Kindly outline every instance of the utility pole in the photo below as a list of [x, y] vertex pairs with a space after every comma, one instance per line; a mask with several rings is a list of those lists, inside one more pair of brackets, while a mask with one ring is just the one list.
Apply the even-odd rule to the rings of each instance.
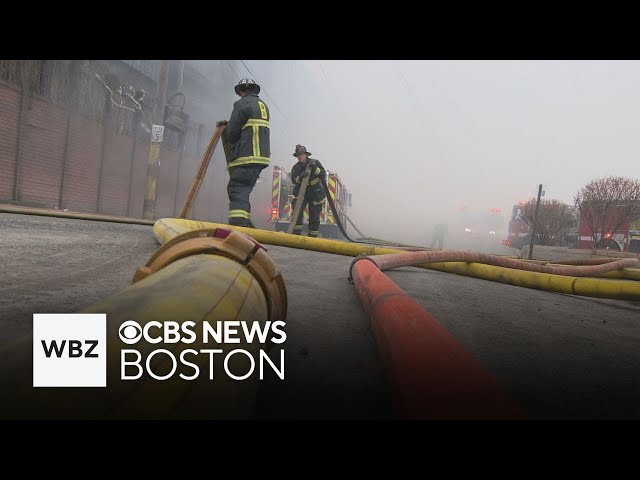
[[178, 69], [177, 86], [176, 90], [179, 92], [183, 91], [182, 90], [184, 74], [185, 60], [179, 60], [178, 63]]
[[149, 151], [148, 164], [143, 211], [143, 219], [153, 219], [155, 215], [157, 188], [157, 182], [159, 170], [159, 166], [160, 146], [162, 141], [164, 130], [163, 122], [164, 110], [164, 106], [166, 102], [166, 93], [169, 65], [167, 60], [161, 60], [159, 76], [156, 91], [156, 101], [152, 117], [152, 137]]
[[538, 220], [538, 215], [541, 197], [542, 191], [542, 184], [539, 184], [536, 207], [535, 209], [534, 220], [530, 241], [530, 246], [528, 255], [528, 259], [531, 260], [533, 255], [533, 250], [534, 242]]

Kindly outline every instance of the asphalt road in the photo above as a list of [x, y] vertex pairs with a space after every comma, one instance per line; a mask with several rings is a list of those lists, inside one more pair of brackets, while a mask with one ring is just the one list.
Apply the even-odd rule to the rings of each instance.
[[[591, 299], [525, 289], [472, 278], [414, 268], [402, 268], [387, 274], [430, 312], [495, 376], [499, 383], [532, 418], [640, 418], [640, 303]], [[256, 418], [391, 418], [390, 397], [370, 326], [353, 288], [346, 279], [351, 258], [267, 245], [269, 252], [284, 274], [289, 298], [286, 351], [286, 381], [269, 378], [261, 383], [256, 412]], [[137, 266], [142, 265], [158, 247], [149, 226], [143, 226], [0, 213], [0, 343], [30, 333], [33, 313], [73, 313], [127, 287]]]

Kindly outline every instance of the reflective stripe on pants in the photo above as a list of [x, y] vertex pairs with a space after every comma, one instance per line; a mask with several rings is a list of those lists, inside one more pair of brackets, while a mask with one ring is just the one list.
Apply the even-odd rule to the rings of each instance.
[[229, 169], [230, 176], [227, 188], [229, 199], [229, 221], [234, 220], [233, 224], [238, 225], [248, 223], [250, 219], [251, 206], [249, 200], [250, 195], [260, 174], [264, 167], [261, 165], [245, 165]]
[[[320, 219], [320, 214], [322, 210], [323, 206], [323, 201], [317, 203], [314, 201], [309, 202], [309, 201], [305, 199], [296, 222], [296, 229], [299, 227], [301, 230], [304, 220], [304, 216], [303, 218], [305, 208], [308, 204], [309, 212], [309, 223], [308, 227], [310, 232], [315, 231], [319, 231]], [[295, 209], [295, 204], [297, 199], [292, 202], [292, 209]]]

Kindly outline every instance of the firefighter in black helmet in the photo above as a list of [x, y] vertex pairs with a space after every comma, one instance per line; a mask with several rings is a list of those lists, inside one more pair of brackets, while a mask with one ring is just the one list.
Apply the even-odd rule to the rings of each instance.
[[[293, 167], [291, 173], [291, 179], [294, 184], [293, 195], [297, 197], [301, 186], [302, 180], [307, 174], [306, 169], [310, 162], [312, 165], [308, 184], [301, 209], [293, 231], [294, 234], [301, 234], [303, 227], [303, 215], [306, 204], [309, 208], [309, 214], [308, 237], [317, 237], [319, 234], [320, 216], [326, 196], [320, 179], [326, 179], [326, 172], [322, 165], [318, 160], [308, 158], [312, 153], [307, 151], [305, 146], [297, 145], [293, 156], [298, 158], [298, 162]], [[295, 209], [295, 199], [291, 207]]]
[[262, 170], [270, 164], [270, 137], [269, 122], [270, 118], [268, 106], [257, 96], [260, 92], [260, 86], [252, 79], [246, 78], [241, 80], [235, 87], [235, 93], [241, 97], [235, 102], [231, 116], [223, 133], [224, 139], [229, 145], [229, 153], [226, 158], [230, 177], [227, 189], [230, 202], [229, 206], [228, 221], [230, 225], [253, 227], [250, 216], [251, 208], [249, 198]]

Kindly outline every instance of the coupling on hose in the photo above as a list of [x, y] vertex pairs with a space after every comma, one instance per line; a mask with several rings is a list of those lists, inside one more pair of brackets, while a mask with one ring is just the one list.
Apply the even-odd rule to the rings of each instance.
[[287, 295], [285, 283], [281, 273], [262, 245], [247, 235], [240, 232], [222, 228], [192, 230], [177, 236], [158, 249], [151, 257], [145, 265], [138, 268], [133, 277], [132, 284], [142, 280], [177, 260], [193, 255], [210, 254], [223, 256], [242, 264], [258, 282], [264, 294], [268, 306], [269, 320], [286, 320], [287, 308]]
[[349, 273], [348, 280], [350, 283], [354, 283], [353, 280], [353, 276], [352, 272], [354, 267], [357, 262], [363, 260], [367, 260], [371, 262], [377, 267], [379, 268], [379, 267], [374, 258], [374, 257], [363, 254], [359, 254], [351, 263], [349, 269]]

